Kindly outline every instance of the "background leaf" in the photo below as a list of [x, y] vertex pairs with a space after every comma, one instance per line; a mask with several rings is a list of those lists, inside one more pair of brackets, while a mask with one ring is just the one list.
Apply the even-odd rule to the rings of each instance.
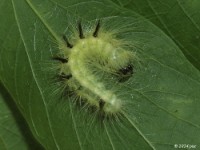
[[[199, 107], [200, 73], [186, 59], [177, 45], [163, 32], [148, 21], [134, 13], [120, 8], [110, 1], [91, 1], [79, 0], [75, 1], [49, 0], [25, 0], [17, 1], [11, 0], [1, 2], [1, 12], [0, 39], [1, 43], [0, 56], [1, 61], [0, 68], [0, 79], [8, 90], [25, 118], [35, 137], [46, 149], [117, 149], [167, 149], [165, 150], [174, 149], [174, 144], [185, 143], [199, 145], [200, 137], [200, 122], [198, 116], [200, 113]], [[142, 64], [134, 66], [138, 68], [129, 82], [122, 85], [115, 85], [122, 89], [119, 94], [131, 104], [127, 106], [126, 113], [120, 122], [108, 121], [101, 123], [91, 115], [75, 107], [71, 101], [67, 98], [61, 99], [61, 93], [56, 92], [60, 87], [52, 83], [53, 81], [52, 77], [56, 75], [55, 71], [50, 69], [54, 63], [51, 59], [59, 51], [55, 42], [61, 40], [62, 34], [70, 32], [66, 28], [71, 25], [75, 27], [76, 21], [81, 18], [87, 27], [89, 23], [95, 23], [96, 19], [106, 20], [109, 27], [119, 27], [124, 25], [132, 25], [128, 32], [121, 35], [125, 40], [133, 42], [139, 59]], [[7, 17], [3, 16], [7, 13]]]
[[25, 121], [18, 110], [15, 104], [6, 91], [2, 85], [0, 83], [0, 111], [0, 149], [3, 150], [42, 150], [42, 148], [35, 140], [32, 136], [32, 133], [30, 132], [28, 127]]
[[200, 69], [200, 16], [200, 1], [198, 0], [184, 1], [186, 0], [169, 0], [165, 1], [151, 0], [117, 0], [113, 0], [114, 4], [115, 2], [119, 7], [126, 8], [134, 12], [136, 12], [140, 14], [148, 19], [165, 32], [179, 47], [183, 52], [188, 59], [196, 68]]

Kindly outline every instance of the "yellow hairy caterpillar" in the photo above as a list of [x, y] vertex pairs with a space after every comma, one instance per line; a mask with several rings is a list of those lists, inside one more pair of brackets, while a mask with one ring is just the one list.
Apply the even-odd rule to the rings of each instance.
[[125, 82], [133, 75], [134, 71], [134, 63], [135, 55], [131, 50], [126, 49], [127, 45], [121, 40], [116, 37], [115, 33], [110, 32], [105, 30], [105, 32], [101, 26], [101, 22], [102, 21], [98, 20], [95, 27], [84, 31], [84, 30], [80, 21], [77, 26], [78, 34], [73, 34], [70, 38], [66, 35], [63, 36], [63, 44], [59, 47], [61, 47], [61, 51], [59, 56], [54, 57], [54, 60], [58, 60], [61, 64], [59, 68], [60, 71], [58, 76], [66, 86], [66, 90], [70, 93], [76, 97], [76, 101], [78, 101], [82, 104], [88, 108], [94, 108], [95, 112], [99, 112], [104, 116], [114, 116], [122, 113], [123, 109], [124, 101], [117, 95], [117, 90], [113, 88], [115, 84], [119, 84]]

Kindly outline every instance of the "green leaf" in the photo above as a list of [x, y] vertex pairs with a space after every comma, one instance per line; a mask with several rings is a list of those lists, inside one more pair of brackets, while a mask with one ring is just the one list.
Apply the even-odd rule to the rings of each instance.
[[130, 1], [124, 0], [111, 0], [119, 6], [123, 8], [126, 8], [134, 12], [136, 12], [140, 14], [148, 19], [165, 32], [179, 47], [188, 59], [194, 66], [200, 70], [200, 34], [200, 1], [198, 0], [186, 1], [188, 0], [169, 0], [165, 1], [151, 0], [133, 0], [135, 1], [129, 0]]
[[[8, 90], [25, 118], [35, 137], [47, 150], [64, 149], [72, 150], [77, 149], [132, 149], [147, 149], [174, 149], [174, 144], [187, 144], [200, 145], [200, 122], [199, 118], [200, 110], [200, 96], [199, 92], [200, 88], [200, 73], [186, 59], [177, 45], [165, 33], [145, 19], [132, 12], [119, 8], [114, 3], [104, 0], [94, 1], [76, 0], [78, 1], [50, 0], [18, 0], [20, 1], [11, 0], [9, 1], [1, 1], [0, 6], [1, 17], [0, 34], [1, 47], [0, 52], [0, 79]], [[97, 19], [108, 20], [107, 24], [112, 28], [124, 25], [132, 25], [126, 33], [121, 33], [122, 38], [133, 43], [139, 62], [135, 72], [128, 82], [115, 85], [120, 88], [119, 95], [130, 103], [124, 116], [118, 121], [109, 120], [102, 122], [89, 113], [85, 113], [79, 108], [75, 107], [71, 101], [67, 98], [61, 99], [62, 92], [56, 92], [60, 89], [53, 81], [52, 77], [58, 73], [51, 69], [53, 63], [51, 58], [56, 55], [59, 51], [57, 43], [62, 37], [62, 33], [68, 32], [67, 27], [72, 24], [80, 18], [85, 22], [93, 22]]]
[[0, 144], [0, 149], [3, 150], [42, 150], [41, 146], [38, 144], [32, 136], [32, 134], [29, 130], [27, 125], [24, 119], [21, 115], [15, 104], [8, 94], [5, 90], [3, 86], [0, 83], [0, 92], [1, 90], [0, 97]]

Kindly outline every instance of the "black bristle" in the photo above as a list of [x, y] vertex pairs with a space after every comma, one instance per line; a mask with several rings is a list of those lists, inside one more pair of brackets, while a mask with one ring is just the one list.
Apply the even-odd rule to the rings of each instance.
[[100, 20], [98, 20], [95, 30], [93, 34], [94, 37], [97, 37], [98, 35], [98, 34], [100, 27]]
[[68, 59], [62, 58], [57, 56], [52, 58], [54, 59], [52, 60], [56, 60], [61, 62], [62, 63], [67, 63], [68, 61]]
[[63, 38], [67, 45], [67, 47], [72, 48], [73, 48], [73, 45], [69, 43], [69, 42], [66, 36], [64, 35], [63, 34]]
[[67, 79], [67, 80], [71, 78], [73, 76], [70, 74], [68, 75], [62, 74], [58, 76], [60, 77], [58, 78], [63, 79]]
[[105, 104], [105, 103], [101, 98], [99, 101], [99, 106], [100, 110], [102, 110]]
[[79, 35], [80, 39], [81, 39], [85, 38], [83, 34], [83, 29], [82, 28], [81, 21], [79, 21], [78, 24]]

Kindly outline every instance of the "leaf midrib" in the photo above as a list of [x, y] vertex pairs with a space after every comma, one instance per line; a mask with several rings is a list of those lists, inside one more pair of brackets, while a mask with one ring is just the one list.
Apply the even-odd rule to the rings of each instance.
[[[50, 118], [46, 105], [45, 99], [40, 86], [36, 77], [35, 73], [33, 69], [32, 62], [30, 58], [29, 54], [27, 50], [28, 49], [26, 44], [21, 30], [20, 23], [19, 23], [15, 7], [14, 2], [13, 0], [12, 0], [12, 4], [14, 12], [15, 19], [19, 30], [20, 36], [23, 42], [25, 49], [26, 54], [28, 58], [29, 64], [33, 77], [34, 80], [40, 93], [43, 103], [45, 107], [46, 116], [47, 116], [48, 123], [51, 133], [52, 137], [57, 149], [60, 150], [59, 145], [58, 145], [53, 132], [50, 120]], [[29, 1], [26, 0], [27, 4], [29, 4]], [[34, 130], [36, 130], [35, 127]], [[36, 131], [35, 131], [36, 133], [38, 132]], [[30, 4], [29, 6], [31, 7]], [[53, 33], [52, 31], [51, 33]]]

